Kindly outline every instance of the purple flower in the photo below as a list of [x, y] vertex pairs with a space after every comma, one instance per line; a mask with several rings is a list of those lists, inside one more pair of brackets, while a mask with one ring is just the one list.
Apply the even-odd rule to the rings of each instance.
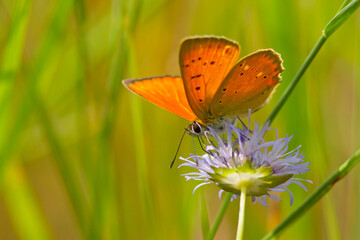
[[194, 191], [199, 187], [207, 184], [214, 183], [220, 187], [219, 198], [224, 190], [233, 194], [232, 200], [236, 198], [240, 195], [240, 189], [247, 189], [246, 194], [251, 197], [253, 202], [258, 202], [267, 207], [266, 196], [280, 201], [282, 200], [276, 196], [269, 192], [280, 192], [287, 191], [290, 195], [290, 204], [292, 204], [294, 199], [293, 195], [286, 186], [295, 183], [300, 186], [306, 191], [306, 188], [301, 181], [311, 182], [312, 181], [295, 178], [294, 175], [304, 173], [308, 171], [310, 162], [304, 163], [303, 160], [304, 156], [299, 152], [300, 146], [291, 151], [288, 151], [288, 145], [292, 137], [278, 138], [276, 133], [276, 139], [273, 141], [265, 142], [263, 139], [264, 134], [271, 129], [268, 122], [261, 130], [256, 122], [255, 127], [251, 132], [243, 123], [243, 129], [237, 127], [227, 122], [226, 125], [226, 134], [222, 137], [213, 129], [209, 127], [205, 134], [208, 144], [205, 149], [207, 153], [203, 155], [192, 155], [187, 158], [179, 158], [185, 162], [178, 167], [186, 166], [194, 168], [199, 171], [183, 174], [188, 181], [190, 179], [204, 181], [195, 187]]

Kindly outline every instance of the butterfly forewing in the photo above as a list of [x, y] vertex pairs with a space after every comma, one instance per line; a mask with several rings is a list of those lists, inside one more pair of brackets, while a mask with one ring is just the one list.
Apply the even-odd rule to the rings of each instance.
[[149, 101], [179, 116], [190, 121], [194, 121], [198, 119], [192, 111], [187, 100], [184, 88], [182, 77], [162, 76], [158, 77], [146, 78], [142, 79], [128, 80], [124, 80], [123, 83], [127, 88]]
[[202, 123], [208, 122], [210, 105], [213, 96], [223, 80], [235, 63], [239, 55], [240, 49], [238, 44], [224, 38], [206, 37], [204, 38], [196, 38], [186, 39], [182, 44], [180, 50], [180, 57], [179, 61], [186, 94], [191, 108]]
[[247, 114], [249, 109], [255, 111], [263, 106], [267, 101], [275, 89], [280, 80], [279, 74], [284, 70], [282, 66], [282, 61], [279, 54], [270, 49], [260, 50], [241, 59], [230, 71], [220, 86], [213, 98], [210, 109], [211, 112], [215, 118], [219, 117], [235, 115], [242, 116]]

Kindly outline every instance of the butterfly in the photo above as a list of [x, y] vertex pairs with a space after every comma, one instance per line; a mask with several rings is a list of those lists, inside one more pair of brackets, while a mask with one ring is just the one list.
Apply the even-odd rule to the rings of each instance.
[[202, 136], [209, 126], [219, 132], [224, 130], [226, 119], [234, 122], [236, 117], [242, 117], [248, 114], [249, 110], [253, 112], [259, 109], [268, 101], [281, 79], [280, 73], [284, 71], [280, 55], [271, 49], [263, 49], [246, 56], [237, 61], [240, 53], [240, 45], [236, 42], [223, 37], [206, 36], [188, 38], [181, 42], [179, 60], [181, 76], [172, 76], [166, 75], [147, 78], [123, 80], [123, 84], [130, 90], [151, 102], [191, 122], [187, 130], [191, 135]]

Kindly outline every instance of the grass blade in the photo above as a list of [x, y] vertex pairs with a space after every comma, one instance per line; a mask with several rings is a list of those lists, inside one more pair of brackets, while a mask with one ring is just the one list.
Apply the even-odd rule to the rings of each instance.
[[4, 198], [17, 233], [22, 240], [31, 240], [35, 239], [42, 240], [52, 239], [52, 235], [48, 231], [47, 225], [36, 202], [36, 198], [29, 185], [24, 172], [18, 161], [13, 161], [6, 169], [4, 176], [2, 180], [1, 188]]

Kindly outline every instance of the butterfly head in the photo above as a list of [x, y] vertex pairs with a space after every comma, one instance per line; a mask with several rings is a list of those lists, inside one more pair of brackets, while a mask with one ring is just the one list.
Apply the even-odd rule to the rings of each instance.
[[196, 121], [192, 122], [186, 130], [191, 136], [193, 136], [200, 137], [204, 135], [206, 131], [209, 131], [208, 127], [212, 128], [212, 129], [219, 134], [221, 134], [225, 132], [226, 128], [226, 121], [231, 122], [229, 123], [235, 124], [236, 120], [235, 116], [234, 118], [230, 118], [224, 119], [225, 118], [220, 118], [215, 121], [210, 123], [207, 125], [205, 125], [201, 123]]
[[208, 128], [199, 122], [195, 121], [191, 123], [188, 128], [185, 129], [189, 135], [199, 137], [204, 135], [204, 133], [207, 129]]

